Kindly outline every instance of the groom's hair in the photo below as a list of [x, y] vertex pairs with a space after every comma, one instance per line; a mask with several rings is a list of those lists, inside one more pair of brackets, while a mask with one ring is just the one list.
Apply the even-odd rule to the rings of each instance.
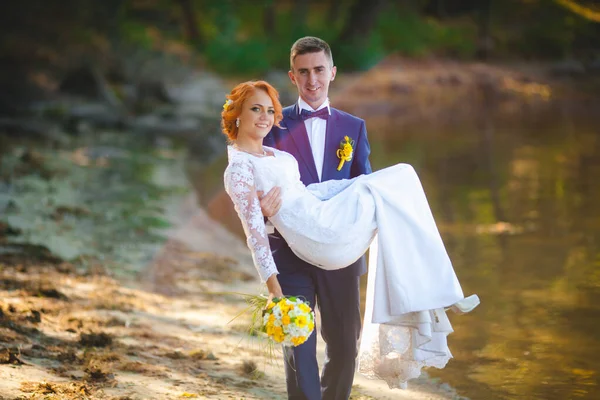
[[292, 71], [294, 68], [294, 61], [296, 56], [305, 54], [310, 53], [315, 53], [323, 51], [330, 63], [330, 66], [333, 66], [333, 62], [332, 53], [330, 47], [327, 42], [319, 38], [310, 36], [306, 36], [297, 40], [291, 47], [290, 56], [290, 67]]

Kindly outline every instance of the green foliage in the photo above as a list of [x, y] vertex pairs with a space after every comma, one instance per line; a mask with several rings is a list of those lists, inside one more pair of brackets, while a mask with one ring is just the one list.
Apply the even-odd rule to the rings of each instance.
[[373, 66], [385, 56], [386, 53], [383, 36], [378, 32], [374, 32], [359, 42], [351, 43], [341, 43], [336, 49], [334, 56], [337, 65], [349, 70], [366, 70]]
[[[205, 56], [211, 67], [220, 73], [225, 74], [256, 74], [269, 70], [269, 61], [265, 54], [267, 54], [267, 44], [265, 40], [255, 39], [237, 40], [228, 36], [220, 35], [208, 44], [205, 51]], [[227, 52], [222, 50], [227, 48]]]
[[152, 49], [152, 40], [148, 34], [147, 27], [146, 25], [137, 21], [129, 19], [124, 21], [120, 25], [120, 35], [122, 40], [129, 45], [141, 47], [145, 49]]
[[379, 15], [376, 22], [370, 32], [361, 32], [351, 41], [339, 43], [338, 38], [348, 17], [349, 5], [338, 6], [339, 15], [334, 21], [327, 21], [326, 6], [311, 5], [306, 15], [297, 15], [295, 7], [276, 7], [274, 30], [271, 35], [265, 32], [261, 23], [264, 16], [264, 8], [242, 6], [233, 10], [225, 5], [214, 6], [208, 14], [214, 23], [205, 22], [202, 27], [207, 40], [204, 55], [209, 65], [221, 73], [231, 75], [247, 75], [256, 76], [273, 68], [285, 69], [289, 67], [288, 53], [292, 43], [300, 37], [310, 35], [321, 37], [333, 46], [335, 63], [345, 70], [367, 70], [391, 52], [398, 52], [410, 56], [419, 56], [433, 52], [440, 54], [470, 58], [475, 52], [475, 25], [469, 20], [444, 24], [413, 11], [407, 10], [400, 6], [389, 4]]
[[553, 0], [543, 0], [534, 2], [521, 0], [508, 0], [504, 2], [496, 2], [493, 7], [492, 22], [492, 36], [496, 44], [494, 52], [499, 57], [512, 57], [516, 56], [531, 59], [558, 59], [572, 57], [583, 59], [599, 55], [597, 51], [600, 42], [600, 37], [597, 23], [582, 16], [573, 13]]
[[463, 57], [472, 56], [475, 50], [475, 33], [473, 25], [467, 22], [456, 26], [441, 23], [431, 18], [426, 18], [414, 12], [402, 12], [398, 11], [394, 13], [386, 13], [381, 16], [377, 28], [382, 40], [382, 44], [384, 52], [399, 52], [408, 56], [422, 56], [432, 52], [442, 54], [458, 55]]
[[72, 261], [99, 260], [122, 269], [134, 268], [152, 256], [157, 245], [164, 241], [161, 231], [171, 225], [165, 218], [164, 207], [171, 198], [181, 193], [180, 188], [157, 185], [152, 178], [154, 168], [172, 168], [173, 162], [153, 154], [152, 150], [131, 146], [129, 149], [112, 150], [115, 156], [107, 159], [89, 157], [87, 165], [74, 162], [76, 153], [71, 150], [58, 151], [42, 148], [35, 151], [37, 161], [42, 160], [42, 168], [34, 168], [24, 160], [22, 149], [17, 148], [2, 157], [3, 171], [13, 171], [1, 178], [6, 182], [0, 185], [0, 211], [0, 220], [20, 234], [8, 237], [9, 241], [43, 246], [62, 259]]
[[[11, 38], [0, 43], [0, 49], [8, 53], [8, 59], [22, 59], [21, 49], [32, 43], [40, 43], [40, 51], [32, 51], [30, 56], [44, 65], [49, 62], [47, 54], [56, 54], [52, 59], [72, 58], [58, 63], [65, 66], [87, 58], [101, 65], [109, 60], [113, 49], [141, 48], [155, 51], [165, 44], [164, 39], [179, 44], [184, 41], [188, 31], [193, 31], [193, 41], [186, 44], [196, 48], [206, 65], [223, 74], [256, 77], [272, 69], [287, 69], [290, 45], [298, 38], [307, 35], [322, 37], [332, 45], [336, 63], [342, 70], [366, 69], [390, 53], [397, 52], [409, 56], [420, 56], [428, 54], [465, 58], [474, 57], [477, 43], [486, 44], [493, 56], [501, 58], [574, 58], [593, 61], [597, 58], [600, 41], [596, 9], [583, 2], [566, 0], [446, 1], [413, 1], [407, 2], [373, 1], [374, 13], [355, 14], [357, 1], [345, 2], [281, 2], [273, 0], [261, 0], [250, 2], [191, 0], [187, 9], [182, 2], [163, 0], [132, 2], [82, 0], [78, 2], [68, 0], [64, 7], [54, 7], [52, 2], [33, 0], [28, 2], [11, 2], [6, 11], [9, 16], [3, 29], [4, 37]], [[351, 26], [356, 19], [365, 22]]]

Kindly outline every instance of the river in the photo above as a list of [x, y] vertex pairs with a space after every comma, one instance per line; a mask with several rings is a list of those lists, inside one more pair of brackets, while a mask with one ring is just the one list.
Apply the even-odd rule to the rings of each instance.
[[[477, 293], [482, 301], [481, 306], [468, 316], [450, 316], [456, 331], [448, 338], [454, 357], [444, 370], [430, 370], [429, 374], [453, 386], [461, 396], [481, 400], [512, 399], [541, 399], [552, 400], [600, 398], [600, 206], [600, 120], [578, 115], [576, 110], [552, 110], [526, 112], [508, 117], [490, 112], [469, 119], [441, 124], [420, 123], [396, 128], [393, 115], [371, 121], [366, 117], [372, 149], [372, 162], [374, 170], [399, 162], [411, 163], [420, 175], [443, 238], [466, 294]], [[211, 173], [213, 182], [224, 166], [222, 159]]]
[[481, 306], [468, 316], [450, 316], [456, 332], [448, 338], [454, 358], [444, 370], [430, 370], [430, 374], [455, 387], [459, 395], [474, 399], [552, 399], [600, 399], [600, 206], [600, 120], [577, 115], [574, 110], [553, 109], [506, 116], [485, 113], [471, 119], [447, 124], [420, 124], [396, 129], [391, 115], [388, 122], [379, 120], [369, 130], [373, 151], [372, 162], [375, 170], [400, 161], [411, 163], [420, 175], [443, 238], [466, 294], [477, 293], [482, 301]]

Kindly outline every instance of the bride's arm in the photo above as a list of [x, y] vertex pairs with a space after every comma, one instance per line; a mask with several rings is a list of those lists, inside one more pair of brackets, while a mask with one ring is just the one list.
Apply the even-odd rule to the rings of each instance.
[[279, 274], [272, 256], [270, 248], [264, 220], [256, 190], [254, 176], [254, 172], [250, 163], [241, 160], [231, 163], [225, 172], [224, 178], [225, 190], [229, 195], [233, 202], [237, 213], [242, 223], [247, 239], [247, 244], [252, 254], [253, 260], [262, 282], [266, 282], [274, 274]]

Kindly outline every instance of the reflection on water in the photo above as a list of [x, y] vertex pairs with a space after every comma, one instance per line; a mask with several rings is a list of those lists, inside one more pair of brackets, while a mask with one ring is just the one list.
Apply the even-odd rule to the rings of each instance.
[[[366, 119], [372, 148], [372, 163], [375, 170], [399, 162], [410, 162], [420, 175], [442, 235], [466, 294], [478, 293], [483, 303], [473, 314], [450, 317], [456, 330], [449, 339], [454, 358], [444, 370], [433, 369], [428, 372], [455, 387], [460, 395], [476, 400], [517, 399], [600, 399], [600, 183], [600, 122], [576, 117], [572, 112], [529, 113], [519, 118], [479, 115], [468, 121], [441, 126], [423, 125], [397, 128], [394, 115]], [[235, 228], [239, 223], [226, 204], [224, 195], [205, 195], [203, 203], [216, 218]], [[226, 162], [224, 158], [200, 175], [197, 187], [222, 187], [222, 175]]]
[[426, 126], [395, 128], [392, 121], [367, 121], [373, 152], [372, 160], [375, 170], [400, 161], [413, 164], [421, 177], [437, 222], [466, 294], [478, 293], [483, 303], [473, 314], [451, 317], [456, 332], [450, 336], [450, 346], [455, 358], [444, 370], [430, 370], [431, 374], [454, 386], [461, 395], [474, 399], [600, 399], [600, 184], [600, 121], [580, 120], [557, 112], [514, 119], [487, 117], [443, 127]]

